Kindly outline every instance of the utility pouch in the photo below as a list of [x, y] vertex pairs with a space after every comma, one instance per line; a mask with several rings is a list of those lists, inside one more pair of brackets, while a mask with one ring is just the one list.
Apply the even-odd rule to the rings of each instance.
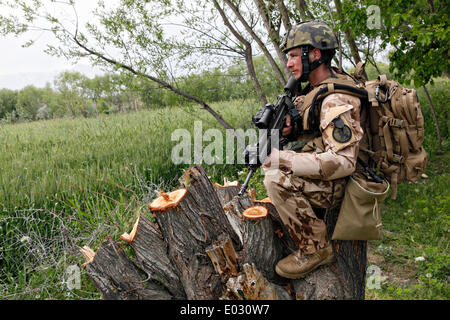
[[380, 240], [382, 237], [382, 225], [380, 211], [380, 206], [388, 194], [389, 187], [389, 183], [385, 180], [381, 183], [369, 181], [361, 174], [356, 173], [350, 177], [347, 183], [344, 197], [332, 238], [332, 240]]

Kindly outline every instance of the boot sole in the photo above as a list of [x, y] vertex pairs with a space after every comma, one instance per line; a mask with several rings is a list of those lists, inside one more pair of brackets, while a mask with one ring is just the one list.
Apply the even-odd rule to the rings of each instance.
[[331, 256], [321, 262], [315, 266], [311, 269], [306, 272], [305, 272], [298, 274], [293, 274], [285, 273], [278, 268], [278, 266], [276, 266], [275, 270], [277, 274], [285, 278], [292, 279], [300, 279], [304, 277], [319, 267], [323, 265], [326, 265], [332, 263], [334, 260], [334, 255], [331, 255]]

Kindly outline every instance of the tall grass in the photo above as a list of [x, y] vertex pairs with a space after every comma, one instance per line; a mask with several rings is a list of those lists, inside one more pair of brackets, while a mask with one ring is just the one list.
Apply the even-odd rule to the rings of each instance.
[[[82, 281], [83, 289], [69, 292], [64, 285], [64, 273], [71, 261], [81, 262], [77, 249], [83, 245], [90, 245], [95, 248], [106, 234], [116, 237], [130, 228], [139, 213], [144, 212], [151, 198], [155, 197], [160, 189], [167, 191], [178, 187], [177, 179], [190, 164], [175, 165], [171, 160], [171, 149], [179, 141], [170, 141], [173, 130], [184, 128], [192, 133], [195, 121], [201, 121], [203, 131], [212, 128], [222, 129], [211, 115], [199, 107], [191, 106], [113, 115], [92, 119], [64, 119], [0, 126], [0, 264], [0, 294], [6, 297], [41, 298], [65, 298], [76, 291], [78, 297], [97, 297], [90, 281]], [[249, 119], [259, 106], [252, 101], [235, 101], [213, 105], [223, 118], [237, 128], [249, 125]], [[238, 166], [228, 165], [205, 165], [213, 181], [221, 181], [222, 177], [237, 178]]]

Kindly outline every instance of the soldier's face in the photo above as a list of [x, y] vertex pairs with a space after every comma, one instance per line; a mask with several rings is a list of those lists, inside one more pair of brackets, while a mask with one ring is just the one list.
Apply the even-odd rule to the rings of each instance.
[[302, 65], [301, 58], [302, 52], [301, 48], [294, 48], [290, 50], [289, 50], [287, 54], [288, 59], [287, 63], [287, 67], [291, 72], [296, 79], [300, 79], [302, 72]]
[[[296, 79], [300, 78], [302, 74], [302, 63], [301, 59], [302, 55], [302, 49], [300, 48], [294, 48], [290, 50], [289, 50], [287, 54], [288, 59], [287, 66], [287, 67], [291, 72]], [[319, 58], [320, 58], [321, 53], [319, 52], [321, 51], [316, 48], [315, 48], [309, 52], [309, 62], [311, 62]]]

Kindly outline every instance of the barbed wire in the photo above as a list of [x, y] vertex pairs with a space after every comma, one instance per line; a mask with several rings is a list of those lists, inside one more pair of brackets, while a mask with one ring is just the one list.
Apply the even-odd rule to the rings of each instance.
[[[81, 266], [84, 260], [79, 250], [85, 245], [89, 246], [96, 250], [98, 245], [107, 235], [115, 235], [124, 230], [118, 230], [116, 222], [105, 219], [95, 220], [81, 223], [76, 213], [61, 212], [54, 210], [35, 208], [20, 209], [16, 208], [2, 213], [0, 219], [0, 299], [90, 299], [101, 298], [90, 279], [83, 271]], [[158, 195], [159, 191], [167, 187], [167, 183], [161, 181], [157, 184], [148, 184], [141, 177], [136, 177], [134, 189], [139, 197], [131, 207], [128, 203], [124, 208], [125, 212], [119, 212], [124, 215], [131, 215], [138, 210], [146, 207], [150, 200]], [[131, 226], [121, 226], [126, 229]], [[111, 211], [117, 210], [111, 207]]]

